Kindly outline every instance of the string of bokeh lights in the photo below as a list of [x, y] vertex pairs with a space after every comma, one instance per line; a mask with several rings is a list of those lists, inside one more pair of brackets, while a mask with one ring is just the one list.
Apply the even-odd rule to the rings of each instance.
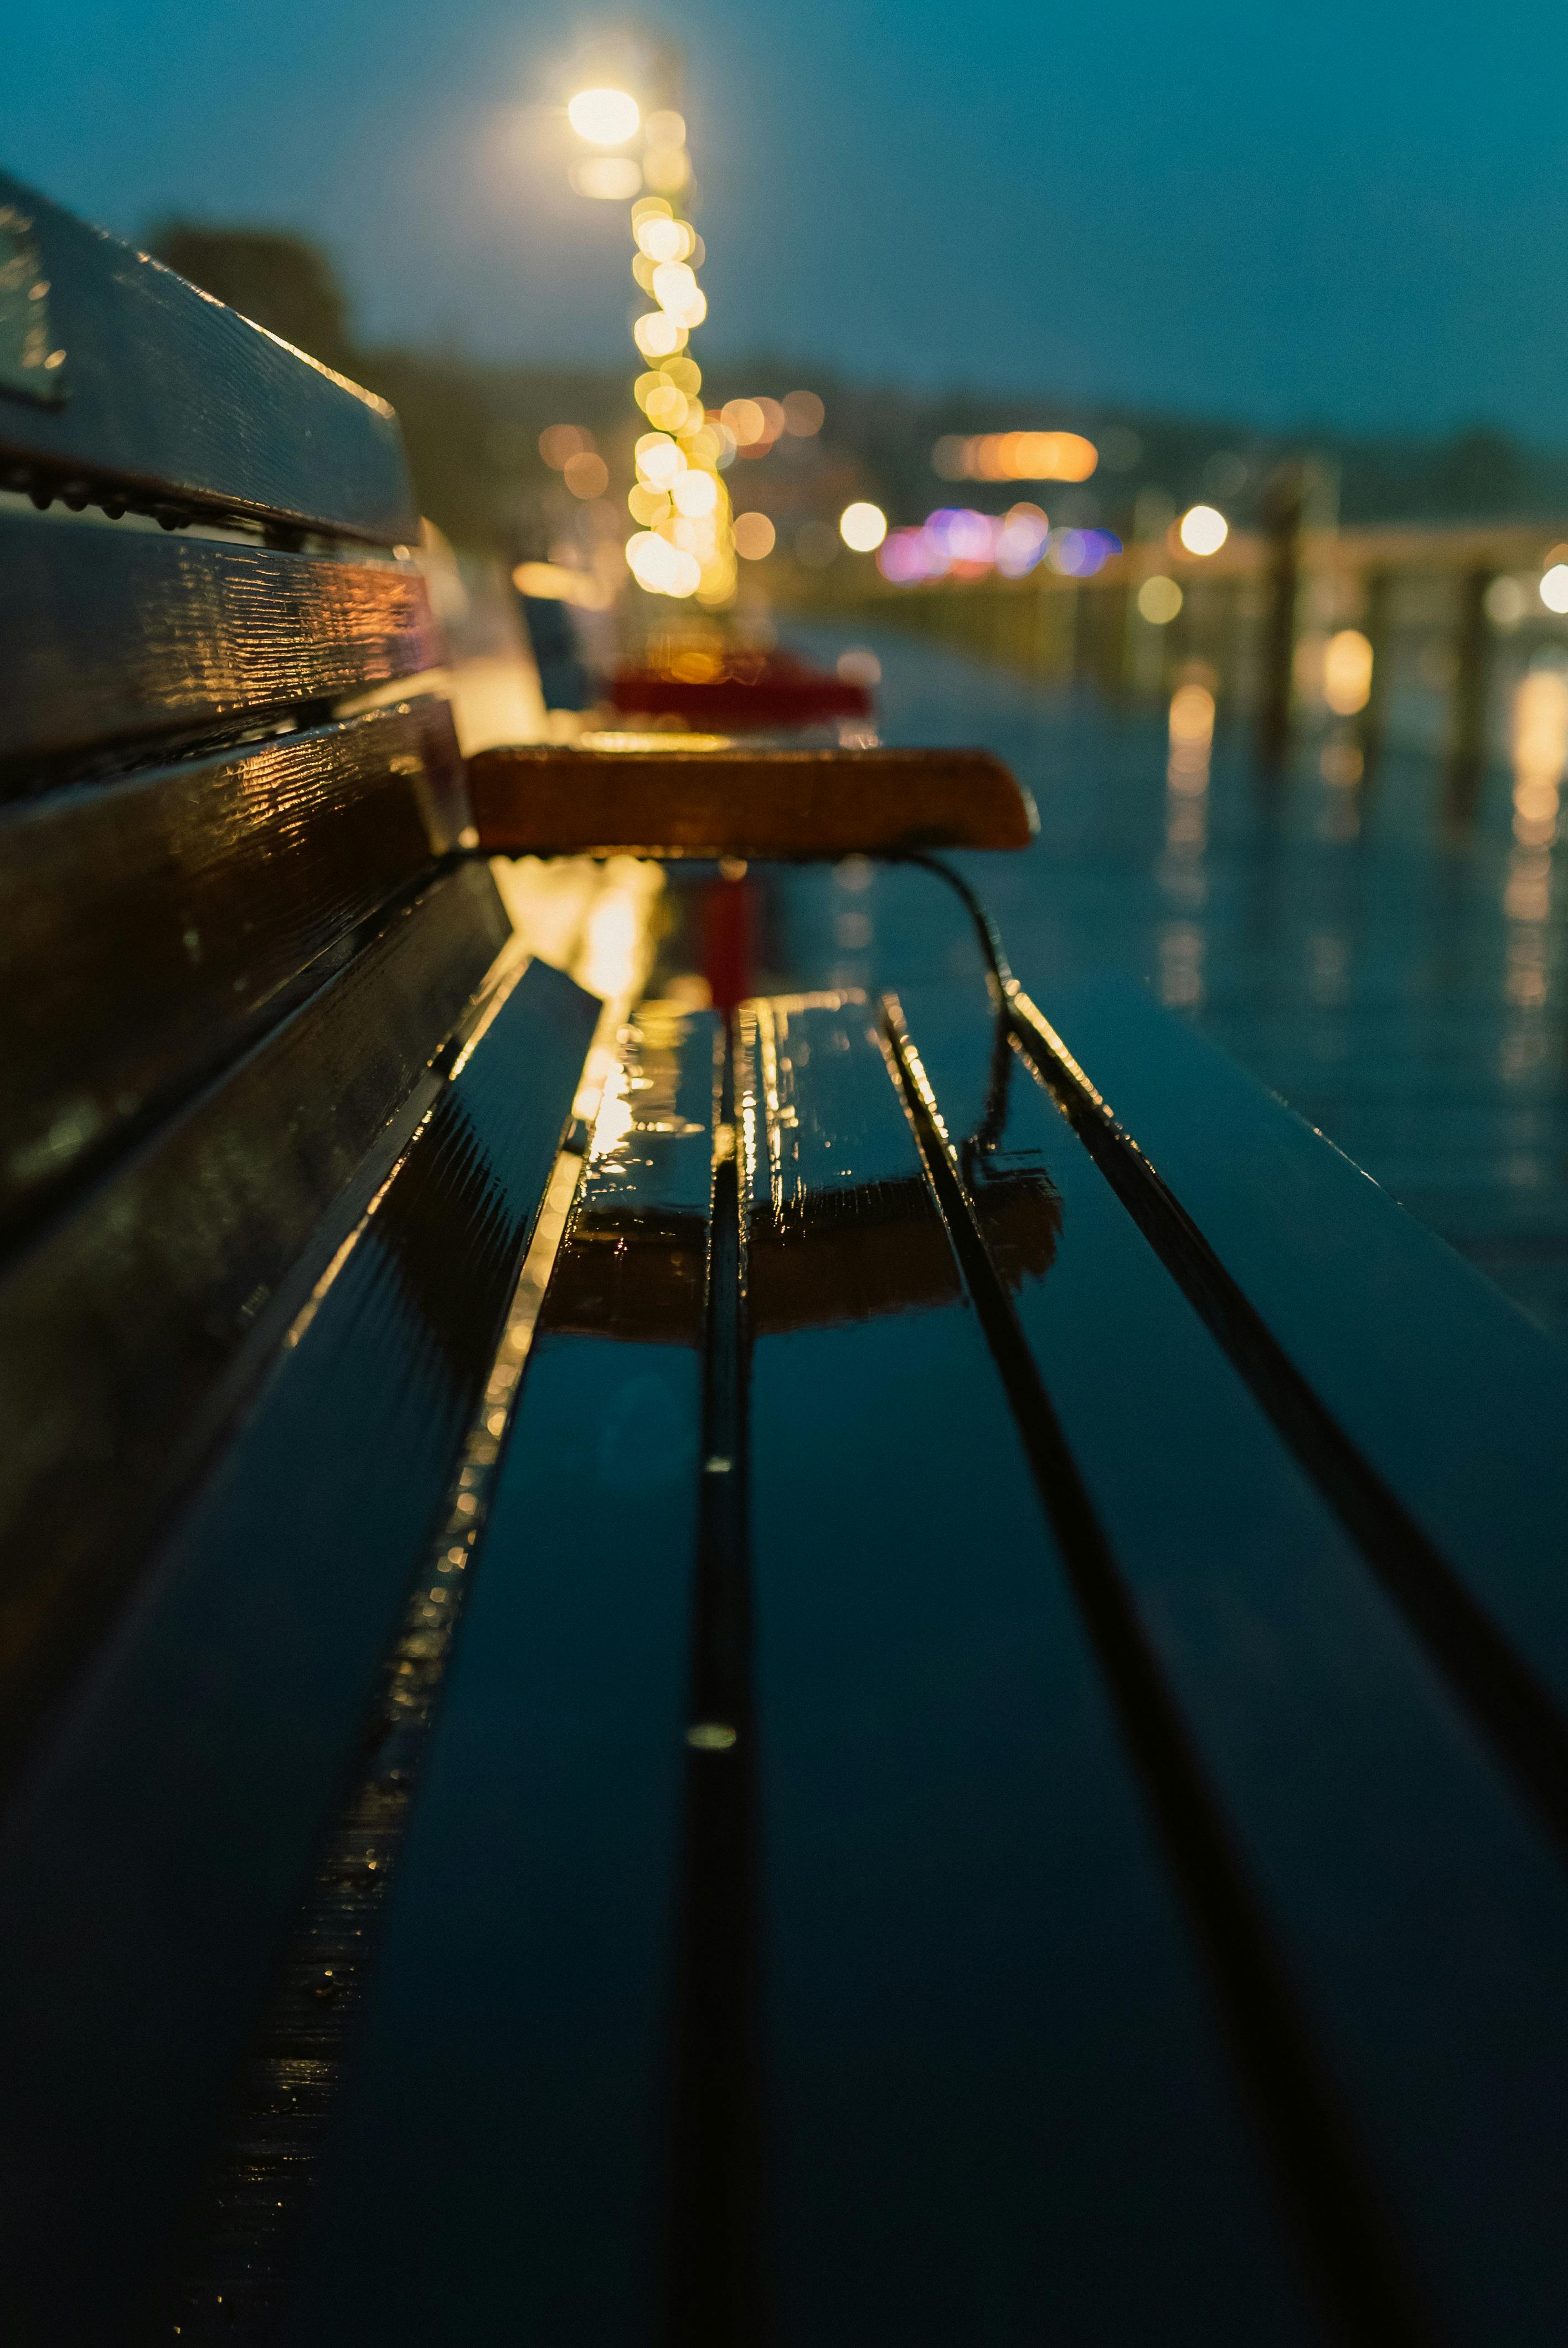
[[625, 546], [627, 566], [644, 591], [717, 609], [734, 600], [737, 558], [764, 560], [777, 542], [774, 522], [762, 511], [735, 512], [723, 475], [736, 458], [764, 457], [782, 436], [811, 437], [821, 429], [825, 409], [815, 394], [799, 389], [780, 401], [766, 397], [733, 399], [715, 411], [703, 405], [702, 370], [690, 352], [691, 336], [707, 315], [707, 299], [696, 274], [705, 257], [702, 240], [681, 206], [693, 183], [685, 121], [671, 108], [642, 116], [636, 98], [621, 89], [597, 88], [581, 90], [568, 103], [568, 119], [585, 144], [627, 150], [641, 138], [642, 153], [600, 153], [574, 165], [571, 183], [584, 196], [630, 201], [633, 280], [653, 306], [635, 317], [630, 330], [642, 363], [632, 393], [650, 427], [634, 444], [635, 481], [627, 500], [634, 529]]

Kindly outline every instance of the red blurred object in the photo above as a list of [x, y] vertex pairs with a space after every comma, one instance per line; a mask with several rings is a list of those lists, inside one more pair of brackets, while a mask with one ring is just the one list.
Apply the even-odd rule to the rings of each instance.
[[734, 732], [802, 727], [832, 719], [869, 717], [874, 706], [866, 686], [812, 667], [786, 654], [736, 655], [723, 664], [693, 654], [688, 675], [673, 667], [658, 670], [623, 668], [615, 673], [610, 695], [614, 707], [622, 715], [652, 717], [676, 716], [697, 727]]
[[703, 970], [714, 1008], [727, 1013], [754, 993], [755, 886], [741, 870], [735, 876], [721, 875], [704, 892], [702, 908]]

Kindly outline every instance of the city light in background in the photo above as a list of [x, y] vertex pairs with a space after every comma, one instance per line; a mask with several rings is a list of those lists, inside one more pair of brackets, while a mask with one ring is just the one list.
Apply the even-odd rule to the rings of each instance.
[[1056, 480], [1071, 483], [1086, 481], [1097, 469], [1100, 454], [1094, 444], [1081, 435], [1070, 432], [1014, 431], [968, 438], [950, 436], [938, 439], [933, 450], [933, 469], [940, 479], [989, 480]]
[[881, 545], [887, 535], [886, 517], [879, 507], [868, 501], [856, 501], [845, 510], [839, 519], [839, 532], [845, 545], [853, 551], [870, 552]]
[[1218, 551], [1229, 536], [1229, 526], [1224, 515], [1212, 506], [1200, 503], [1189, 509], [1182, 518], [1178, 527], [1179, 541], [1188, 551], [1200, 557], [1207, 557]]

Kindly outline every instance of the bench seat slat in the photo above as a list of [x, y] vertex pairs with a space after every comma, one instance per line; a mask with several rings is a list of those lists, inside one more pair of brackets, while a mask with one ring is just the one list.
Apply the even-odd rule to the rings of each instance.
[[[751, 1477], [763, 1851], [772, 2237], [766, 2284], [786, 2348], [856, 2348], [871, 2338], [942, 2348], [958, 2339], [1278, 2343], [1320, 2337], [1272, 2212], [1180, 1907], [1164, 1873], [1058, 1551], [864, 1004], [764, 1011], [750, 1093], [758, 1129], [752, 1214]], [[835, 1326], [812, 1262], [822, 1248], [844, 1274]]]
[[172, 536], [128, 524], [0, 513], [0, 627], [6, 647], [6, 692], [0, 703], [0, 796], [32, 788], [51, 760], [78, 757], [103, 746], [129, 749], [176, 731], [230, 725], [305, 703], [337, 700], [434, 665], [439, 655], [423, 580], [413, 565], [277, 552], [231, 541]]
[[0, 389], [0, 462], [41, 467], [63, 480], [124, 485], [148, 499], [295, 523], [386, 544], [415, 539], [418, 522], [395, 419], [385, 403], [315, 364], [140, 252], [0, 173], [0, 199], [23, 249], [36, 255], [46, 291], [39, 304], [50, 344], [64, 353], [57, 369], [38, 374], [42, 398]]
[[[1049, 1272], [1018, 1276], [1013, 1306], [1121, 1565], [1306, 1996], [1314, 2026], [1453, 2338], [1545, 2343], [1557, 2337], [1568, 2277], [1568, 2244], [1555, 2218], [1568, 2194], [1568, 1892], [1556, 1855], [1338, 1522], [1030, 1070], [1015, 1063], [1001, 1143], [977, 1179], [976, 1196], [1041, 1173], [1057, 1188], [1061, 1228]], [[955, 1141], [981, 1124], [995, 1026], [979, 998], [923, 987], [900, 998], [916, 1048]]]
[[[310, 2223], [300, 2289], [278, 2339], [294, 2348], [372, 2340], [392, 2348], [440, 2339], [571, 2341], [581, 2348], [637, 2348], [656, 2339], [654, 2288], [663, 2158], [701, 1406], [703, 1263], [710, 1178], [712, 1021], [645, 1014], [626, 1054], [630, 1107], [647, 1119], [588, 1165], [539, 1322], [514, 1432], [501, 1467], [448, 1688], [399, 1875], [356, 2063]], [[644, 1280], [658, 1294], [657, 1313], [624, 1309]]]
[[57, 792], [0, 814], [0, 979], [10, 1011], [0, 1047], [0, 1230], [124, 1133], [231, 1058], [298, 996], [330, 973], [321, 959], [454, 845], [466, 819], [459, 763], [446, 704], [431, 697], [108, 786]]
[[442, 1516], [463, 1438], [477, 1407], [600, 1006], [558, 973], [533, 963], [451, 1079], [294, 1346], [283, 1350], [259, 1402], [15, 1807], [0, 1838], [0, 1900], [10, 1921], [0, 1961], [0, 2056], [7, 2084], [0, 2130], [0, 2303], [8, 2336], [76, 2347], [131, 2335], [149, 2269], [169, 2256], [169, 2232], [296, 1903], [410, 1581]]
[[1568, 1357], [1437, 1237], [1403, 1213], [1355, 1166], [1189, 1027], [1163, 1018], [1137, 987], [1121, 981], [1081, 981], [1052, 994], [1050, 1023], [1342, 1429], [1456, 1573], [1476, 1608], [1500, 1628], [1562, 1710], [1568, 1711], [1568, 1612], [1562, 1603], [1563, 1528], [1568, 1525]]
[[195, 1464], [256, 1331], [296, 1311], [298, 1270], [310, 1250], [331, 1251], [333, 1211], [386, 1169], [427, 1105], [428, 1067], [510, 934], [488, 870], [469, 864], [438, 880], [348, 968], [144, 1145], [16, 1260], [0, 1283], [0, 1688], [5, 1699], [0, 1756], [14, 1748], [66, 1663], [96, 1625], [171, 1488]]

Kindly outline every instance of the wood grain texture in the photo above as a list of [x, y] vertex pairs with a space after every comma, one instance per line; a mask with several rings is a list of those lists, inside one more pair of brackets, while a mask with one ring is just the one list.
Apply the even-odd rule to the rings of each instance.
[[382, 937], [17, 1259], [0, 1285], [0, 1671], [6, 1746], [22, 1733], [119, 1589], [156, 1511], [211, 1437], [210, 1413], [249, 1336], [288, 1302], [290, 1275], [367, 1163], [417, 1119], [420, 1082], [510, 932], [488, 870], [466, 864], [396, 914]]
[[448, 705], [427, 698], [108, 786], [59, 791], [0, 813], [0, 986], [10, 1007], [0, 1046], [0, 1232], [91, 1159], [237, 1055], [292, 1002], [328, 974], [322, 957], [350, 951], [354, 930], [454, 846], [467, 817]]
[[0, 793], [32, 787], [46, 761], [81, 756], [100, 745], [135, 747], [161, 733], [233, 722], [304, 703], [333, 699], [432, 666], [439, 655], [423, 578], [410, 564], [342, 561], [212, 540], [181, 539], [123, 524], [12, 513], [0, 515], [0, 633], [5, 644], [7, 690], [0, 704]]
[[620, 851], [656, 856], [816, 859], [936, 848], [1019, 849], [1028, 846], [1038, 826], [1031, 800], [1000, 760], [984, 750], [590, 751], [520, 747], [486, 750], [469, 763], [470, 788], [482, 845], [491, 851], [541, 855]]
[[146, 508], [191, 508], [302, 526], [379, 543], [410, 543], [420, 529], [395, 418], [386, 403], [316, 364], [146, 256], [0, 174], [0, 200], [26, 218], [45, 273], [51, 339], [63, 350], [56, 406], [0, 391], [0, 471], [96, 495], [114, 485]]

